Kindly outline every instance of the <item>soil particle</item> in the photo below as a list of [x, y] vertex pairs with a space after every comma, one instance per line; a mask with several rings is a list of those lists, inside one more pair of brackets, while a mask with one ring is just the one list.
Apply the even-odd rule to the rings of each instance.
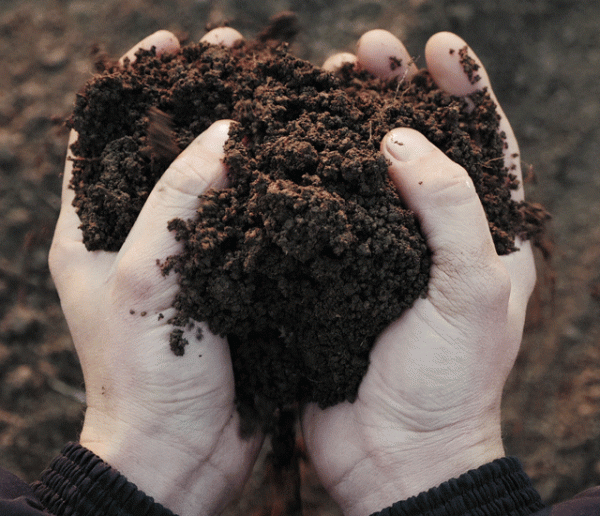
[[[509, 192], [518, 185], [503, 163], [504, 135], [498, 132], [499, 116], [487, 91], [478, 91], [465, 100], [439, 91], [426, 71], [420, 71], [411, 81], [381, 81], [348, 65], [334, 75], [290, 55], [286, 46], [249, 42], [230, 49], [202, 44], [189, 45], [174, 55], [156, 56], [154, 51], [139, 51], [135, 64], [101, 63], [100, 71], [81, 91], [69, 125], [80, 133], [72, 148], [75, 158], [72, 185], [87, 248], [118, 251], [150, 192], [174, 156], [214, 121], [224, 118], [234, 119], [225, 151], [230, 183], [226, 189], [204, 193], [195, 220], [172, 220], [168, 227], [185, 246], [182, 252], [161, 262], [164, 274], [179, 273], [180, 290], [174, 302], [177, 312], [170, 344], [174, 354], [183, 354], [188, 343], [181, 330], [190, 320], [205, 321], [212, 332], [228, 338], [234, 366], [238, 402], [244, 415], [258, 411], [260, 419], [295, 402], [315, 401], [323, 408], [354, 397], [368, 367], [369, 352], [380, 332], [427, 291], [430, 255], [413, 213], [406, 208], [387, 176], [388, 163], [378, 149], [383, 136], [394, 127], [414, 127], [468, 171], [485, 208], [496, 249], [501, 255], [515, 251], [515, 236], [537, 237], [547, 215], [540, 206], [513, 202]], [[472, 82], [478, 81], [476, 64], [461, 52], [461, 61]]]
[[459, 50], [460, 62], [463, 68], [463, 70], [467, 76], [471, 84], [475, 84], [482, 78], [477, 73], [480, 67], [480, 66], [468, 53], [468, 46], [465, 46]]
[[390, 65], [390, 70], [393, 71], [401, 67], [402, 65], [402, 60], [395, 56], [391, 56], [389, 57]]
[[177, 328], [172, 331], [170, 335], [170, 347], [173, 353], [177, 356], [183, 356], [185, 352], [185, 347], [188, 343], [188, 340], [183, 337], [183, 330]]

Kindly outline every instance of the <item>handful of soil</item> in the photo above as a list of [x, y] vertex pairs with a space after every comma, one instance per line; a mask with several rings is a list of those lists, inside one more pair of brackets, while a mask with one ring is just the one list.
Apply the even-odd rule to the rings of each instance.
[[185, 246], [182, 252], [161, 262], [164, 273], [178, 272], [180, 289], [174, 303], [177, 310], [171, 342], [174, 353], [184, 354], [186, 343], [181, 331], [191, 320], [207, 322], [211, 332], [229, 338], [239, 406], [268, 414], [297, 402], [314, 401], [324, 408], [344, 400], [353, 401], [369, 363], [369, 353], [379, 333], [426, 292], [431, 258], [413, 213], [406, 208], [389, 179], [386, 160], [378, 149], [383, 136], [394, 127], [412, 127], [420, 132], [468, 171], [482, 200], [498, 253], [515, 252], [515, 235], [531, 238], [541, 231], [543, 217], [538, 206], [512, 201], [509, 190], [517, 187], [516, 177], [504, 166], [503, 153], [504, 142], [495, 105], [485, 90], [463, 99], [439, 91], [425, 70], [409, 81], [383, 81], [348, 66], [334, 75], [288, 54], [287, 46], [248, 42], [231, 49], [199, 43], [159, 57], [152, 51], [140, 51], [134, 64], [103, 63], [101, 73], [90, 80], [79, 96], [69, 124], [80, 136], [71, 148], [75, 156], [72, 186], [87, 249], [119, 250], [152, 188], [178, 153], [217, 119], [234, 119], [225, 152], [231, 186], [204, 194], [195, 220], [172, 220], [168, 227]]

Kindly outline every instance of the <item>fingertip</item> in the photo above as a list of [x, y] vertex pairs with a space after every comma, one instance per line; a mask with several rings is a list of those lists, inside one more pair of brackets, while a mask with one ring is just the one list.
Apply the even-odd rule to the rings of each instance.
[[200, 146], [210, 152], [217, 154], [222, 155], [224, 146], [229, 136], [230, 127], [232, 120], [223, 119], [215, 122], [192, 142], [191, 146]]
[[338, 53], [331, 56], [326, 59], [322, 66], [323, 69], [330, 72], [333, 72], [341, 68], [347, 64], [355, 64], [357, 61], [357, 56], [353, 54], [346, 52], [341, 52], [343, 53]]
[[237, 42], [244, 39], [243, 38], [242, 34], [236, 30], [230, 27], [220, 27], [210, 31], [203, 36], [200, 41], [204, 43], [215, 45], [219, 45], [227, 47], [232, 47]]
[[381, 143], [381, 151], [389, 162], [389, 173], [390, 179], [411, 209], [415, 209], [411, 193], [414, 183], [419, 180], [417, 166], [408, 166], [412, 162], [417, 162], [433, 150], [433, 146], [424, 136], [414, 129], [408, 128], [396, 128], [386, 134]]
[[177, 37], [169, 31], [165, 30], [159, 30], [145, 38], [121, 57], [119, 61], [122, 65], [127, 58], [131, 62], [135, 62], [136, 58], [136, 53], [141, 49], [148, 50], [155, 46], [157, 55], [176, 52], [180, 47], [180, 43]]
[[158, 55], [175, 52], [180, 48], [180, 43], [177, 37], [171, 32], [167, 30], [159, 30], [149, 37], [153, 38], [151, 39], [151, 46], [156, 46], [156, 51]]
[[186, 192], [193, 196], [199, 195], [210, 188], [218, 189], [226, 186], [227, 179], [222, 161], [224, 154], [224, 146], [229, 136], [229, 131], [231, 120], [220, 120], [215, 122], [195, 139], [175, 160], [163, 176], [164, 183], [169, 183], [174, 191]]
[[441, 32], [432, 36], [428, 41], [425, 47], [425, 56], [428, 69], [438, 87], [451, 95], [464, 96], [489, 86], [489, 80], [486, 72], [480, 61], [472, 50], [462, 38], [450, 32]]
[[[431, 167], [434, 161], [440, 161], [440, 157], [436, 153], [442, 152], [422, 134], [412, 128], [396, 128], [389, 132], [381, 142], [381, 151], [388, 160], [390, 165], [388, 170], [390, 178], [408, 206], [417, 213], [423, 205], [419, 200], [421, 191], [425, 188], [430, 188], [430, 183]], [[442, 153], [441, 160], [446, 157]], [[435, 168], [439, 168], [437, 162]]]
[[397, 162], [403, 163], [418, 160], [437, 149], [424, 135], [412, 128], [395, 128], [386, 135], [381, 143], [382, 151], [392, 163]]
[[384, 79], [390, 79], [397, 77], [404, 79], [409, 79], [417, 72], [417, 68], [407, 50], [400, 40], [388, 31], [379, 29], [375, 29], [364, 34], [359, 40], [356, 53], [358, 61], [362, 67], [377, 77]]
[[200, 197], [211, 188], [217, 190], [227, 186], [227, 177], [226, 168], [223, 162], [224, 151], [223, 146], [228, 137], [229, 120], [221, 120], [214, 123], [182, 151], [163, 174], [151, 192], [142, 209], [120, 252], [124, 253], [142, 244], [146, 249], [155, 249], [154, 254], [165, 255], [173, 254], [180, 244], [172, 238], [172, 234], [167, 230], [169, 221], [176, 219], [186, 220], [195, 218], [200, 201]]
[[471, 179], [465, 169], [450, 159], [423, 135], [414, 129], [398, 128], [389, 132], [382, 141], [381, 150], [390, 163], [389, 170], [390, 178], [409, 207], [421, 218], [427, 213], [425, 227], [438, 227], [442, 221], [436, 221], [436, 216], [452, 207], [459, 207], [477, 200], [477, 196]]

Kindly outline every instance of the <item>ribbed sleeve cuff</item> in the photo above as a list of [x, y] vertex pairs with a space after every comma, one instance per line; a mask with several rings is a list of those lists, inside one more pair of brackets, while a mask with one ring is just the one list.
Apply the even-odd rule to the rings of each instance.
[[399, 502], [370, 516], [527, 516], [542, 509], [544, 506], [538, 493], [523, 470], [520, 462], [515, 457], [505, 457], [484, 465], [416, 496]]
[[90, 451], [76, 443], [70, 443], [65, 446], [60, 455], [53, 460], [48, 469], [43, 472], [40, 480], [32, 486], [37, 497], [50, 513], [57, 516], [134, 516], [175, 516], [172, 512], [156, 502], [140, 490], [136, 486]]

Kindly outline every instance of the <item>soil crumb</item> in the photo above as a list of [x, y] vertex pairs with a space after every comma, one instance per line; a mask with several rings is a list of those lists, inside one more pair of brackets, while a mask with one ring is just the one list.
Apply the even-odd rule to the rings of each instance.
[[[431, 259], [414, 214], [407, 209], [388, 178], [386, 158], [378, 151], [383, 136], [393, 127], [411, 127], [419, 131], [469, 172], [484, 206], [498, 253], [514, 253], [516, 235], [534, 239], [542, 230], [545, 212], [540, 206], [513, 202], [510, 192], [518, 183], [503, 161], [504, 135], [499, 132], [499, 115], [487, 91], [478, 91], [465, 100], [440, 91], [424, 69], [409, 81], [384, 82], [348, 65], [334, 75], [290, 55], [285, 44], [273, 44], [266, 35], [261, 41], [240, 43], [231, 49], [199, 43], [184, 47], [176, 54], [157, 56], [154, 50], [138, 52], [135, 64], [101, 63], [100, 72], [81, 90], [69, 125], [80, 134], [72, 149], [75, 156], [72, 186], [87, 249], [119, 250], [151, 190], [176, 154], [217, 119], [234, 119], [225, 151], [230, 183], [226, 189], [204, 193], [195, 220], [172, 220], [168, 226], [185, 250], [160, 262], [164, 274], [179, 273], [180, 289], [174, 303], [177, 310], [170, 347], [181, 355], [189, 345], [180, 330], [191, 320], [206, 321], [212, 333], [229, 338], [240, 412], [262, 418], [298, 402], [317, 402], [322, 408], [354, 398], [369, 363], [369, 353], [378, 335], [420, 296], [426, 295]], [[477, 81], [476, 69], [461, 52], [462, 61]]]
[[459, 54], [460, 62], [463, 68], [464, 73], [466, 74], [471, 84], [476, 84], [481, 78], [477, 72], [480, 67], [478, 63], [469, 55], [468, 50], [468, 46], [465, 46], [459, 50]]

